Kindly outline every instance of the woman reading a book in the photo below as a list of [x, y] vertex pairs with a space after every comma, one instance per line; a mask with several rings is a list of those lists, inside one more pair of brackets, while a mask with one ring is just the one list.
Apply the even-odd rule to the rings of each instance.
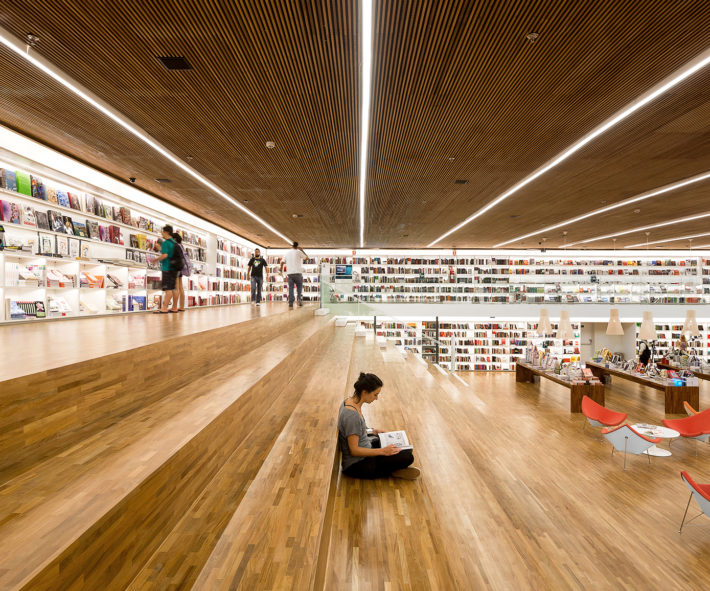
[[362, 411], [363, 404], [370, 404], [378, 399], [383, 384], [379, 377], [370, 373], [361, 373], [354, 387], [354, 394], [345, 400], [339, 411], [338, 422], [338, 436], [342, 457], [342, 466], [344, 474], [356, 478], [372, 479], [392, 476], [407, 479], [416, 479], [420, 473], [419, 469], [411, 466], [414, 460], [411, 449], [401, 449], [393, 444], [381, 447], [377, 435], [383, 431], [372, 430], [373, 436], [368, 435], [368, 429]]

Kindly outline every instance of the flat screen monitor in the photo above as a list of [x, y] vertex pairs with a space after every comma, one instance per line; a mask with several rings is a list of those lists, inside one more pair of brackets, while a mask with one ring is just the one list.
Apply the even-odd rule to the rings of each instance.
[[336, 265], [336, 278], [352, 278], [352, 265]]

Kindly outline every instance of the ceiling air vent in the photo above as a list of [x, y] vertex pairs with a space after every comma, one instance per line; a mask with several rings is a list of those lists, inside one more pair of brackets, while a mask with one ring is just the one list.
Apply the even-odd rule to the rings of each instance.
[[191, 70], [193, 69], [189, 62], [184, 57], [180, 56], [165, 56], [163, 57], [158, 57], [158, 58], [167, 70]]
[[162, 178], [156, 178], [155, 181], [159, 183], [170, 183], [171, 181], [170, 179]]
[[454, 184], [462, 185], [470, 183], [469, 182], [469, 180], [465, 179], [458, 179], [454, 181]]

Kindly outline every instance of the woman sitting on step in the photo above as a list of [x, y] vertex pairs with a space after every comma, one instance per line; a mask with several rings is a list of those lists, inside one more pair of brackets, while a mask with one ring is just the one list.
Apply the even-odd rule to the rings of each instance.
[[393, 444], [381, 449], [377, 434], [382, 431], [373, 430], [374, 436], [369, 436], [366, 422], [362, 413], [362, 405], [371, 403], [378, 399], [383, 384], [380, 378], [370, 373], [361, 373], [354, 387], [355, 393], [345, 400], [339, 411], [338, 424], [338, 436], [342, 457], [342, 466], [344, 474], [356, 478], [372, 479], [390, 476], [414, 480], [421, 473], [417, 467], [410, 467], [414, 460], [412, 450], [401, 450]]

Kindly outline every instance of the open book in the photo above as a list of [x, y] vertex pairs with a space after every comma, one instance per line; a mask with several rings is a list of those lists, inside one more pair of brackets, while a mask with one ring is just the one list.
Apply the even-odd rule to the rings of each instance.
[[379, 433], [378, 435], [381, 447], [385, 447], [393, 444], [399, 448], [404, 450], [413, 449], [404, 430], [399, 431], [395, 431], [383, 433]]

